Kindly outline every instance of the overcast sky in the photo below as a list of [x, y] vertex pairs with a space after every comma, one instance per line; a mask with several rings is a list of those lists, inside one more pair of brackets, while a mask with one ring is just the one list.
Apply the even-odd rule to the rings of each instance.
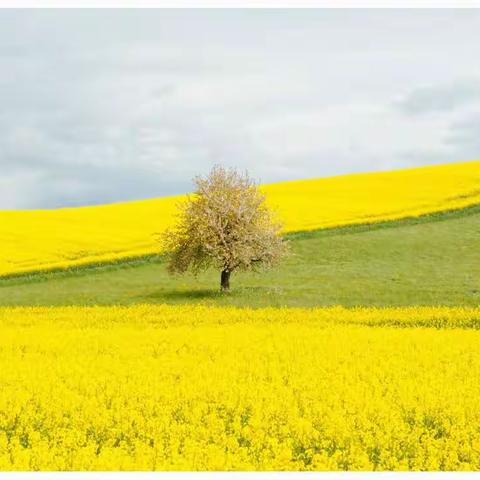
[[216, 163], [247, 169], [256, 179], [265, 182], [458, 161], [480, 158], [480, 10], [144, 10], [0, 10], [0, 209], [60, 207], [153, 197], [189, 191], [193, 174], [207, 172]]

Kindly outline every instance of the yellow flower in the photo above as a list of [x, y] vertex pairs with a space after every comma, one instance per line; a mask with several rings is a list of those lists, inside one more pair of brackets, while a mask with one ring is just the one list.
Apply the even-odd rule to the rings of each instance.
[[193, 306], [142, 306], [128, 307], [0, 308], [0, 470], [476, 470], [480, 469], [480, 420], [478, 379], [480, 375], [480, 308], [394, 308], [242, 309]]

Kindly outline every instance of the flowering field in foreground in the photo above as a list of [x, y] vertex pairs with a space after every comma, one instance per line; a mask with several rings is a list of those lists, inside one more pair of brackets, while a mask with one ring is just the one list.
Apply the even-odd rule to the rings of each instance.
[[[309, 230], [344, 225], [397, 219], [452, 209], [457, 209], [480, 203], [480, 161], [378, 173], [360, 174], [272, 184], [263, 187], [271, 204], [285, 223], [285, 232]], [[180, 196], [100, 206], [51, 210], [13, 211], [0, 211], [0, 275], [27, 272], [109, 261], [159, 252], [155, 236], [172, 223], [177, 202], [183, 200]]]
[[271, 309], [249, 310], [205, 307], [139, 306], [129, 307], [1, 308], [0, 318], [0, 470], [115, 470], [119, 469], [298, 470], [426, 469], [431, 470], [480, 469], [480, 391], [477, 383], [480, 376], [480, 309], [448, 308], [275, 310]]

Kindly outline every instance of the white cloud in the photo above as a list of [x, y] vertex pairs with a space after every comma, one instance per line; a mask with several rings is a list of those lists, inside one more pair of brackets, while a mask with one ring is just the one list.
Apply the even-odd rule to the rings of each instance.
[[480, 53], [480, 12], [408, 10], [378, 11], [212, 10], [0, 11], [0, 170], [0, 208], [33, 208], [98, 203], [178, 193], [189, 189], [192, 175], [206, 172], [215, 162], [249, 169], [253, 176], [265, 182], [477, 158], [480, 145], [472, 139], [471, 122], [479, 108], [477, 59]]

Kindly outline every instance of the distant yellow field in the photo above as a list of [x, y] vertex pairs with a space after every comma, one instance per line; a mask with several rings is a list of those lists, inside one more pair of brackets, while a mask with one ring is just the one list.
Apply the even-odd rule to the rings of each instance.
[[247, 309], [143, 305], [130, 307], [0, 308], [0, 470], [480, 470], [480, 393], [478, 382], [480, 375], [480, 308], [421, 308]]
[[[285, 232], [309, 230], [335, 226], [396, 219], [480, 204], [480, 161], [379, 173], [359, 174], [265, 185], [263, 188], [268, 195], [270, 204], [276, 208], [285, 226]], [[84, 264], [107, 261], [159, 252], [155, 234], [163, 231], [174, 219], [175, 205], [182, 200], [181, 196], [99, 206], [50, 210], [20, 211], [0, 211], [0, 275], [67, 267]]]

